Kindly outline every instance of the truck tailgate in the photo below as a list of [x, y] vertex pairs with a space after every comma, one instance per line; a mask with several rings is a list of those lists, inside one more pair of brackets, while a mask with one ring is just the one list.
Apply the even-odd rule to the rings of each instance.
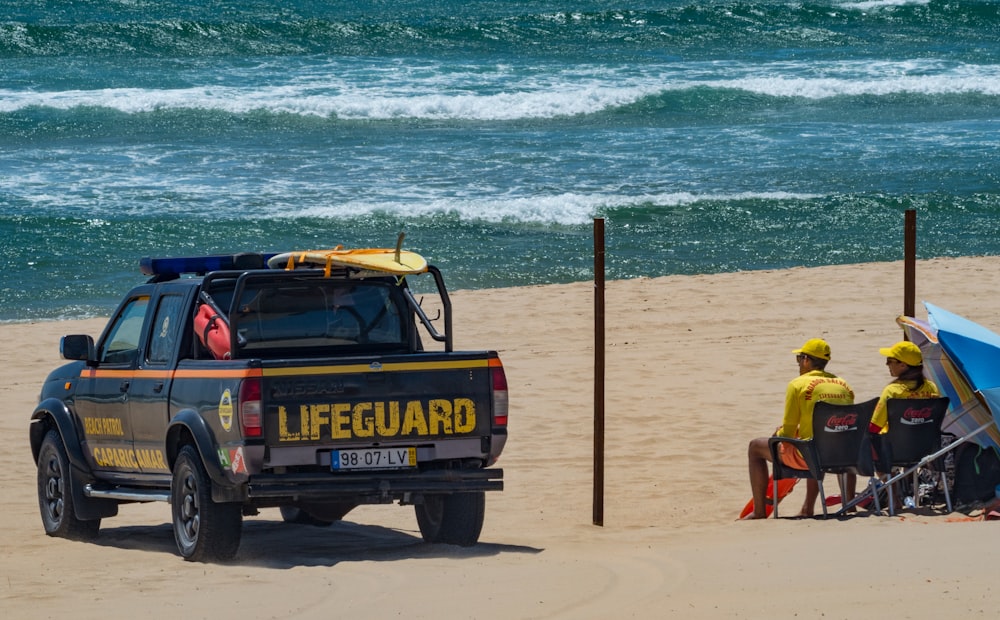
[[492, 428], [492, 395], [491, 360], [497, 360], [495, 353], [428, 353], [372, 359], [325, 359], [314, 363], [266, 362], [262, 374], [262, 398], [263, 434], [269, 452], [268, 465], [316, 465], [331, 466], [330, 451], [353, 448], [380, 448], [381, 456], [390, 459], [389, 465], [414, 466], [413, 458], [421, 462], [468, 458], [487, 458]]

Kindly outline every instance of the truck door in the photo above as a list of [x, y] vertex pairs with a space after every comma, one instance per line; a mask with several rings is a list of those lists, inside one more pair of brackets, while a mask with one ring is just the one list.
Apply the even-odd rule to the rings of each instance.
[[75, 405], [83, 430], [87, 454], [94, 469], [109, 471], [135, 471], [132, 447], [132, 430], [129, 423], [129, 394], [137, 365], [142, 332], [150, 297], [146, 294], [134, 294], [121, 305], [99, 344], [98, 363], [82, 371], [75, 398]]
[[182, 328], [186, 322], [187, 294], [186, 290], [172, 291], [166, 290], [155, 299], [150, 327], [130, 389], [129, 415], [136, 461], [140, 472], [152, 474], [169, 474], [164, 447], [165, 432], [169, 419], [169, 398], [172, 380], [183, 338]]

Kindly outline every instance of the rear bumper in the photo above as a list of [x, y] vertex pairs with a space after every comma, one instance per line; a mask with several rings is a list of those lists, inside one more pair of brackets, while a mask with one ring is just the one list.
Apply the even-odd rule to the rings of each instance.
[[252, 476], [246, 486], [249, 501], [270, 501], [281, 500], [304, 501], [355, 501], [359, 503], [386, 502], [405, 499], [412, 494], [441, 494], [503, 490], [503, 469], [486, 469], [454, 470], [434, 470], [419, 472], [374, 472], [279, 474], [263, 474]]

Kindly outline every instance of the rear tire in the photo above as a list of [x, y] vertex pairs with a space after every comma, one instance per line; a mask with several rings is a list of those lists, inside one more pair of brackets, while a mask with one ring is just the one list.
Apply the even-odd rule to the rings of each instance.
[[485, 492], [458, 493], [446, 495], [434, 494], [425, 494], [423, 503], [414, 505], [418, 525], [424, 540], [430, 543], [442, 543], [463, 546], [472, 546], [478, 542], [485, 516]]
[[171, 489], [171, 511], [176, 544], [181, 556], [190, 561], [223, 561], [231, 559], [235, 556], [240, 544], [242, 525], [242, 505], [238, 503], [215, 503], [211, 496], [211, 482], [198, 453], [192, 445], [185, 445], [180, 451], [174, 467]]
[[79, 540], [91, 540], [97, 537], [102, 519], [82, 520], [76, 518], [72, 488], [71, 472], [67, 454], [60, 435], [56, 430], [49, 430], [40, 446], [37, 467], [37, 487], [39, 506], [43, 525], [46, 535]]

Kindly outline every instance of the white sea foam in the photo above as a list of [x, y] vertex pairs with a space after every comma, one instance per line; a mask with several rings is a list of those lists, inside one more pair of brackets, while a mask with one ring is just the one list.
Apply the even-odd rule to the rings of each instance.
[[867, 0], [859, 2], [843, 2], [838, 4], [841, 8], [862, 11], [870, 11], [885, 8], [889, 8], [901, 6], [912, 6], [910, 5], [921, 6], [928, 5], [931, 0]]
[[452, 215], [462, 220], [472, 221], [533, 223], [538, 224], [580, 225], [615, 209], [651, 205], [658, 207], [682, 207], [701, 202], [723, 203], [756, 199], [765, 200], [787, 200], [816, 198], [812, 195], [783, 192], [750, 192], [707, 194], [703, 195], [686, 192], [674, 192], [638, 196], [565, 193], [558, 195], [500, 199], [434, 200], [416, 203], [388, 203], [354, 202], [329, 206], [316, 206], [289, 212], [274, 213], [274, 216], [286, 216], [338, 218], [348, 213], [353, 217], [377, 212], [404, 213], [413, 216], [432, 217], [436, 215]]
[[886, 75], [878, 77], [825, 77], [813, 78], [770, 76], [750, 76], [734, 80], [717, 81], [716, 86], [724, 86], [770, 96], [821, 99], [843, 96], [886, 96], [895, 94], [934, 95], [963, 94], [980, 94], [990, 96], [1000, 95], [1000, 67], [993, 67], [991, 72], [981, 69], [974, 71], [958, 70], [946, 75]]
[[498, 121], [580, 116], [611, 110], [666, 93], [694, 88], [735, 89], [768, 96], [820, 99], [843, 96], [933, 95], [962, 94], [1000, 95], [1000, 65], [945, 64], [939, 61], [912, 60], [892, 62], [771, 63], [760, 65], [740, 63], [695, 63], [655, 67], [576, 67], [571, 73], [524, 69], [519, 74], [506, 67], [498, 67], [492, 72], [475, 74], [446, 67], [422, 67], [418, 70], [336, 71], [331, 68], [304, 68], [302, 74], [268, 80], [261, 87], [197, 86], [182, 88], [119, 88], [49, 92], [0, 90], [0, 112], [11, 112], [31, 107], [62, 109], [107, 108], [130, 114], [167, 110], [212, 110], [241, 115], [257, 111], [327, 118], [377, 120], [406, 119]]
[[[212, 161], [195, 169], [173, 167], [171, 160], [188, 161], [192, 158], [177, 151], [153, 152], [145, 148], [131, 149], [114, 148], [90, 153], [89, 161], [113, 158], [113, 165], [92, 165], [74, 151], [47, 152], [47, 158], [29, 151], [23, 154], [29, 161], [41, 162], [23, 175], [0, 177], [0, 191], [20, 196], [24, 210], [36, 214], [78, 212], [85, 203], [87, 213], [95, 217], [117, 217], [130, 214], [187, 217], [199, 219], [254, 217], [259, 218], [316, 217], [334, 219], [352, 219], [378, 213], [406, 217], [449, 217], [466, 221], [575, 225], [586, 223], [599, 214], [625, 208], [685, 207], [695, 203], [724, 203], [752, 199], [777, 200], [810, 198], [800, 194], [776, 192], [727, 193], [709, 190], [702, 192], [659, 192], [618, 190], [610, 188], [555, 193], [529, 189], [498, 192], [497, 186], [457, 183], [441, 185], [439, 177], [427, 177], [428, 182], [403, 183], [366, 176], [364, 188], [348, 186], [340, 175], [294, 174], [274, 176], [253, 174], [254, 161], [241, 161], [246, 175], [230, 169], [227, 177], [221, 180]], [[233, 205], [240, 205], [240, 212], [234, 212]], [[68, 168], [64, 162], [76, 162]], [[58, 153], [54, 164], [49, 161]]]
[[359, 90], [342, 93], [302, 94], [292, 87], [236, 88], [194, 88], [167, 90], [137, 89], [106, 89], [94, 91], [68, 91], [45, 93], [0, 91], [0, 112], [11, 112], [35, 106], [66, 110], [91, 107], [112, 109], [131, 114], [177, 109], [200, 109], [242, 114], [258, 111], [346, 119], [421, 119], [512, 120], [526, 118], [545, 118], [590, 114], [628, 104], [657, 92], [657, 86], [570, 86], [558, 91], [506, 92], [486, 95], [446, 93], [440, 94], [397, 94]]

